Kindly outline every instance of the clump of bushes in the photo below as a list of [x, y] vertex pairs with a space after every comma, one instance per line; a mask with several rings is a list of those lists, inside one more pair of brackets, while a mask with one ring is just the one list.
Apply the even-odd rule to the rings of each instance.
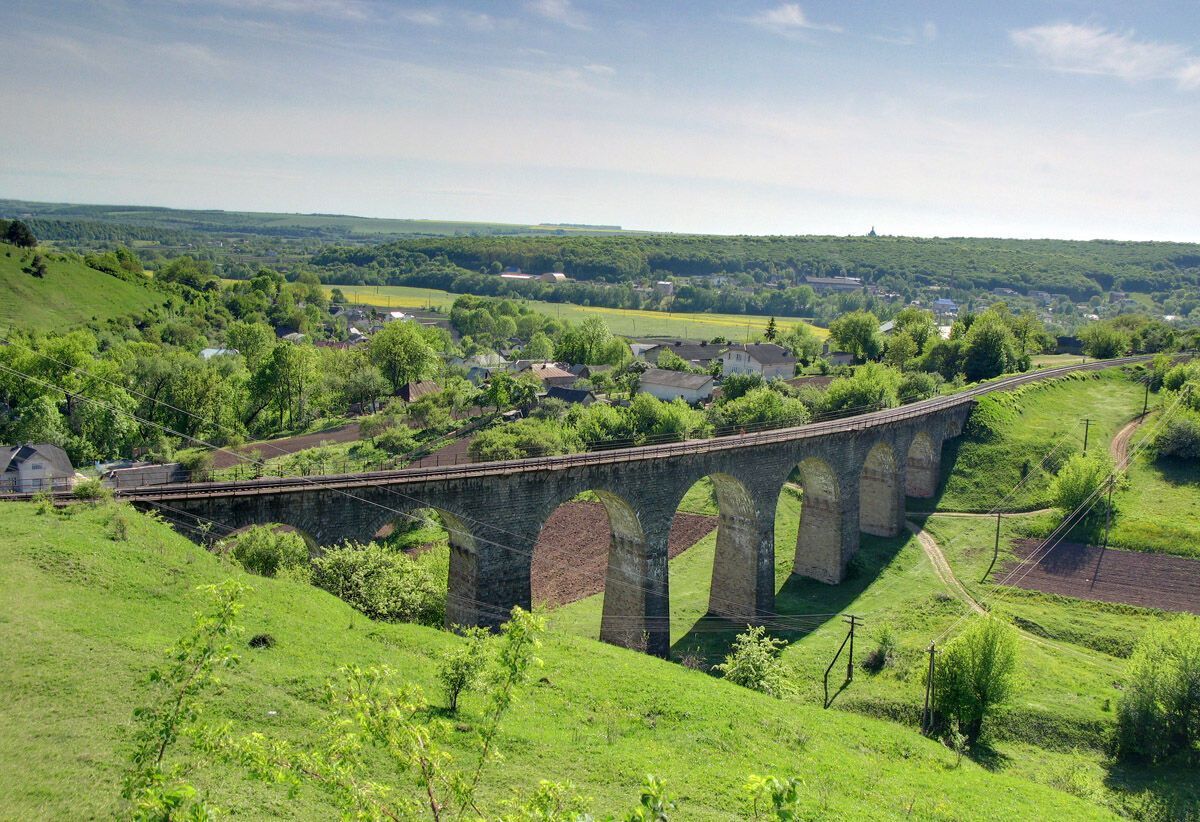
[[736, 637], [730, 651], [723, 662], [712, 667], [725, 679], [740, 685], [780, 698], [792, 690], [785, 667], [779, 656], [788, 643], [784, 640], [767, 636], [765, 626], [753, 626]]
[[944, 648], [937, 661], [933, 685], [934, 705], [948, 728], [954, 721], [971, 743], [979, 739], [987, 718], [1014, 694], [1017, 686], [1017, 635], [1012, 627], [994, 617], [978, 617], [963, 633]]
[[1200, 415], [1190, 411], [1183, 411], [1178, 415], [1167, 420], [1155, 435], [1152, 444], [1155, 454], [1160, 458], [1172, 458], [1182, 460], [1200, 460]]
[[72, 490], [72, 495], [75, 499], [99, 502], [111, 499], [113, 495], [111, 490], [98, 479], [86, 479], [78, 482]]
[[1127, 666], [1124, 689], [1117, 704], [1117, 725], [1114, 742], [1117, 755], [1124, 760], [1140, 760], [1154, 763], [1191, 752], [1200, 740], [1200, 618], [1188, 615], [1178, 617], [1165, 626], [1156, 626], [1139, 641]]
[[402, 553], [389, 550], [374, 543], [362, 544], [347, 542], [326, 552], [312, 562], [312, 582], [343, 600], [367, 616], [375, 619], [412, 622], [438, 627], [445, 622], [447, 559], [445, 552], [429, 552], [415, 559]]
[[456, 713], [460, 696], [477, 685], [488, 660], [487, 651], [487, 640], [490, 633], [484, 628], [477, 627], [463, 628], [456, 625], [455, 630], [462, 634], [465, 642], [447, 649], [440, 654], [438, 674], [450, 713]]
[[302, 537], [295, 532], [285, 532], [265, 526], [254, 526], [236, 537], [231, 552], [235, 560], [248, 571], [266, 577], [273, 577], [286, 569], [301, 569], [308, 565], [309, 549]]
[[878, 636], [878, 644], [867, 656], [863, 663], [863, 668], [871, 673], [877, 673], [894, 665], [899, 652], [899, 644], [895, 633], [889, 626], [885, 625], [880, 630]]

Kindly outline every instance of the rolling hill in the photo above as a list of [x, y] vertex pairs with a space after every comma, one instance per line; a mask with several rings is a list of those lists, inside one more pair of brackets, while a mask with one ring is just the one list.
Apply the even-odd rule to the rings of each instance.
[[62, 331], [70, 326], [95, 320], [99, 321], [144, 310], [162, 302], [163, 297], [148, 287], [120, 279], [89, 267], [77, 256], [56, 253], [45, 249], [38, 250], [47, 264], [45, 276], [40, 278], [29, 272], [34, 259], [35, 251], [0, 243], [0, 334], [12, 330]]

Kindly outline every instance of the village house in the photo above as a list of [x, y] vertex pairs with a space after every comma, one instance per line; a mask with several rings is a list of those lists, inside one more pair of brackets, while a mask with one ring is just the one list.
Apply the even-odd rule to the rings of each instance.
[[956, 315], [960, 308], [954, 300], [947, 298], [938, 298], [933, 302], [931, 307], [935, 314], [944, 315]]
[[737, 345], [729, 347], [722, 355], [722, 374], [727, 376], [731, 374], [758, 374], [766, 380], [777, 378], [787, 379], [794, 376], [798, 359], [782, 347], [771, 343], [755, 343], [747, 345]]
[[426, 396], [440, 392], [442, 388], [436, 381], [430, 380], [415, 382], [409, 382], [402, 386], [397, 393], [397, 396], [406, 403], [412, 403]]
[[823, 277], [805, 276], [805, 282], [816, 291], [820, 292], [827, 291], [854, 291], [862, 288], [861, 278], [853, 277]]
[[8, 446], [0, 446], [0, 493], [26, 493], [54, 489], [64, 490], [74, 486], [75, 472], [68, 456], [62, 448], [56, 445], [43, 443]]
[[547, 386], [556, 386], [569, 387], [577, 380], [576, 376], [552, 363], [539, 363], [532, 365], [521, 373], [529, 373]]
[[656, 365], [662, 352], [668, 350], [691, 365], [702, 368], [708, 368], [712, 361], [719, 358], [724, 348], [718, 345], [711, 345], [705, 342], [697, 343], [689, 343], [678, 341], [666, 342], [642, 349], [641, 358], [652, 365]]
[[539, 280], [543, 282], [559, 283], [568, 281], [564, 272], [545, 272], [538, 277]]
[[667, 281], [656, 281], [653, 287], [654, 291], [663, 296], [672, 296], [674, 293], [674, 283]]
[[543, 398], [558, 400], [567, 404], [575, 404], [587, 406], [597, 402], [598, 398], [596, 394], [590, 390], [553, 385], [548, 388]]
[[661, 400], [670, 401], [680, 398], [689, 403], [705, 402], [712, 397], [714, 386], [713, 376], [706, 374], [698, 374], [654, 368], [650, 368], [640, 376], [640, 391], [647, 393]]

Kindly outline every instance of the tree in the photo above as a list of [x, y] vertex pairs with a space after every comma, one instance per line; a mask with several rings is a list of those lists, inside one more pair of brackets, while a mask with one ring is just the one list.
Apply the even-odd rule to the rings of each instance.
[[883, 347], [878, 329], [879, 323], [877, 318], [873, 313], [861, 310], [848, 313], [840, 317], [829, 326], [830, 338], [840, 350], [852, 354], [858, 363], [877, 358]]
[[1158, 458], [1171, 458], [1190, 461], [1200, 460], [1200, 416], [1189, 410], [1184, 410], [1179, 414], [1165, 421], [1154, 436], [1152, 446]]
[[225, 338], [227, 346], [238, 351], [243, 358], [248, 369], [252, 371], [258, 368], [276, 344], [276, 338], [271, 328], [264, 323], [239, 320], [228, 325]]
[[723, 678], [742, 686], [779, 698], [790, 692], [791, 686], [780, 655], [788, 643], [784, 640], [767, 636], [765, 626], [748, 626], [747, 630], [736, 637], [730, 651], [723, 662], [712, 667], [720, 673]]
[[189, 256], [177, 257], [166, 265], [158, 270], [155, 277], [155, 282], [176, 283], [195, 290], [202, 290], [217, 279], [212, 270], [212, 265], [207, 261], [199, 261]]
[[869, 363], [856, 369], [851, 376], [834, 379], [826, 392], [825, 408], [832, 412], [864, 413], [898, 405], [898, 390], [901, 379], [900, 373], [893, 368], [875, 363]]
[[1016, 343], [1012, 333], [999, 315], [991, 310], [978, 315], [965, 336], [963, 371], [967, 381], [974, 382], [995, 377], [1015, 368], [1018, 363]]
[[738, 399], [750, 391], [765, 385], [762, 375], [758, 373], [734, 373], [724, 378], [721, 384], [721, 397], [723, 401], [730, 401]]
[[19, 247], [26, 248], [32, 248], [37, 246], [38, 242], [36, 237], [28, 225], [24, 221], [18, 220], [13, 220], [7, 227], [4, 233], [3, 239], [7, 242]]
[[887, 342], [884, 362], [902, 371], [906, 369], [918, 352], [918, 347], [914, 339], [905, 331], [896, 331]]
[[371, 361], [384, 373], [396, 392], [408, 383], [421, 381], [433, 375], [438, 361], [437, 354], [424, 337], [419, 326], [412, 323], [396, 321], [389, 323], [371, 338], [368, 350]]
[[556, 358], [567, 363], [595, 365], [602, 364], [619, 365], [630, 357], [628, 345], [622, 340], [614, 336], [605, 322], [597, 317], [590, 317], [578, 325], [566, 328], [560, 336], [556, 348]]
[[251, 382], [251, 393], [257, 395], [265, 405], [274, 407], [277, 413], [277, 420], [280, 428], [296, 424], [304, 418], [307, 402], [318, 380], [318, 360], [314, 349], [306, 345], [279, 344], [255, 373]]
[[1127, 665], [1124, 686], [1118, 701], [1115, 745], [1119, 757], [1128, 760], [1142, 760], [1154, 763], [1192, 750], [1200, 738], [1200, 618], [1182, 614], [1164, 625], [1157, 626], [1146, 632], [1136, 646]]
[[822, 345], [821, 341], [807, 324], [798, 323], [780, 337], [779, 344], [790, 351], [802, 363], [807, 364], [820, 355]]
[[438, 674], [450, 713], [457, 713], [459, 699], [462, 693], [471, 689], [476, 685], [487, 662], [487, 641], [489, 634], [486, 628], [456, 626], [456, 630], [466, 642], [454, 646], [442, 652], [439, 656]]
[[657, 359], [656, 366], [660, 369], [691, 373], [696, 371], [689, 362], [680, 357], [668, 348], [663, 348], [660, 352]]
[[764, 332], [764, 338], [769, 342], [774, 342], [779, 333], [776, 322], [775, 317], [771, 316]]
[[48, 272], [48, 270], [45, 259], [41, 254], [36, 254], [31, 267], [31, 272], [32, 276], [41, 279], [45, 277]]
[[1103, 322], [1097, 322], [1087, 326], [1078, 333], [1083, 345], [1083, 349], [1086, 354], [1098, 359], [1114, 358], [1126, 355], [1131, 347], [1131, 341], [1129, 335], [1109, 323]]
[[1017, 686], [1017, 636], [1015, 630], [995, 617], [987, 616], [975, 618], [965, 631], [943, 649], [936, 667], [933, 686], [935, 706], [946, 722], [956, 720], [969, 740], [979, 740], [986, 718], [1011, 697]]
[[811, 417], [809, 410], [800, 400], [786, 396], [766, 385], [751, 390], [737, 399], [722, 402], [712, 407], [711, 411], [714, 424], [718, 426], [739, 428], [766, 424], [779, 426], [792, 425], [801, 425], [809, 421]]
[[553, 358], [555, 351], [554, 343], [544, 331], [537, 331], [530, 337], [529, 342], [522, 351], [522, 358], [537, 361], [545, 361]]
[[905, 333], [916, 343], [916, 354], [921, 354], [931, 342], [940, 338], [936, 320], [932, 312], [912, 306], [908, 306], [901, 310], [893, 319], [895, 333]]

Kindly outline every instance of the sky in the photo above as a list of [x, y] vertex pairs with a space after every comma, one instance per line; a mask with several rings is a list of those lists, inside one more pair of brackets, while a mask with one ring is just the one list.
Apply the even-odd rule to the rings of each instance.
[[357, 0], [3, 0], [0, 79], [0, 198], [529, 223], [593, 223], [665, 231], [762, 234], [882, 234], [1200, 240], [1200, 0], [1168, 2], [913, 2], [857, 0], [851, 2], [544, 0], [464, 2]]

